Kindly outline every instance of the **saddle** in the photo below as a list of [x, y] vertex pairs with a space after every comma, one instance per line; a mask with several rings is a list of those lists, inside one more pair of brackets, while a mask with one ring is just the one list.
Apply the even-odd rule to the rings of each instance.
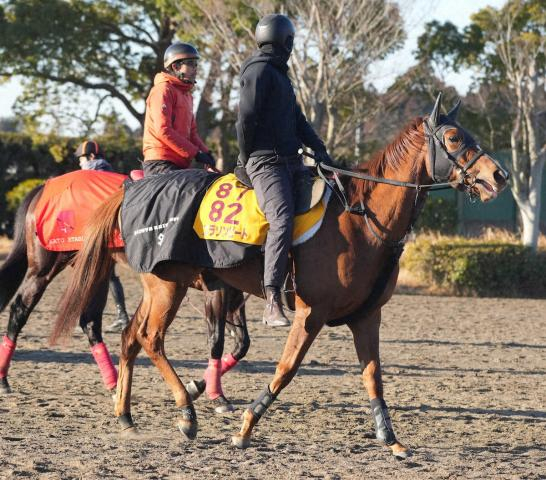
[[[307, 212], [317, 205], [324, 195], [326, 184], [320, 177], [303, 177], [295, 186], [295, 215], [300, 215]], [[234, 170], [234, 174], [240, 182], [248, 188], [252, 189], [251, 181], [244, 167], [236, 166]]]
[[[254, 190], [243, 183], [233, 174], [228, 174], [217, 179], [208, 189], [202, 201], [194, 223], [194, 230], [201, 239], [210, 240], [224, 240], [253, 245], [263, 245], [266, 237], [269, 226], [264, 214], [259, 208]], [[296, 216], [294, 221], [293, 238], [293, 245], [297, 245], [311, 238], [321, 225], [329, 198], [330, 191], [325, 189], [326, 183], [320, 178], [305, 177], [295, 186], [296, 194]]]
[[[309, 177], [304, 177], [295, 187], [296, 194], [295, 205], [295, 214], [299, 215], [307, 212], [317, 205], [324, 195], [326, 184], [321, 178], [317, 177], [313, 178]], [[234, 173], [238, 181], [242, 183], [247, 189], [252, 189], [250, 180], [244, 168], [237, 166]], [[130, 170], [130, 178], [134, 181], [141, 180], [144, 176], [143, 170]]]

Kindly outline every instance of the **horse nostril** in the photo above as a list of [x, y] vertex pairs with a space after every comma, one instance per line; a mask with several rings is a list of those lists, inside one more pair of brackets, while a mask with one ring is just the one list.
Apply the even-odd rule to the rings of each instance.
[[496, 170], [493, 175], [496, 182], [499, 186], [504, 186], [506, 183], [509, 177], [509, 173], [508, 172], [504, 172], [500, 170]]

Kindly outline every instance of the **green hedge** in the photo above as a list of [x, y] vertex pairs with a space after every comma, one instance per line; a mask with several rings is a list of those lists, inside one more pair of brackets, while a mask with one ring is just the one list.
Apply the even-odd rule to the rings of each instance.
[[426, 202], [422, 211], [416, 223], [414, 230], [418, 232], [422, 232], [427, 231], [436, 232], [447, 235], [456, 233], [458, 221], [458, 215], [456, 201], [439, 197], [429, 197]]
[[400, 264], [420, 280], [430, 285], [457, 295], [493, 296], [498, 297], [546, 297], [546, 252], [542, 251], [535, 253], [529, 249], [518, 244], [506, 242], [487, 242], [476, 239], [436, 239], [419, 237], [416, 241], [408, 244]]
[[7, 211], [15, 212], [20, 204], [28, 194], [36, 187], [43, 184], [46, 181], [42, 179], [27, 179], [20, 183], [12, 189], [6, 193], [7, 207]]

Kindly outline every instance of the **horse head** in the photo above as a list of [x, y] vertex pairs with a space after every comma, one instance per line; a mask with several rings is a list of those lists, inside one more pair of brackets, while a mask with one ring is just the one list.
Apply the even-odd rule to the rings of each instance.
[[458, 189], [465, 191], [473, 198], [480, 198], [481, 201], [486, 202], [495, 198], [506, 187], [509, 176], [508, 171], [501, 166], [499, 162], [483, 150], [475, 140], [457, 121], [457, 116], [461, 103], [460, 99], [446, 115], [441, 113], [442, 94], [440, 93], [437, 98], [433, 109], [429, 117], [424, 120], [424, 130], [428, 149], [427, 172], [435, 183], [448, 182]]

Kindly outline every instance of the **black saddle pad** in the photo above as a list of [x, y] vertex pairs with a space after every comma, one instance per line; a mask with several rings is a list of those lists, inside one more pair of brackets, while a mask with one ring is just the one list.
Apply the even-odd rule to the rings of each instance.
[[121, 212], [121, 231], [125, 246], [128, 263], [136, 272], [151, 272], [159, 262], [174, 261], [207, 268], [226, 268], [235, 266], [260, 253], [260, 247], [232, 242], [207, 241], [199, 239], [193, 229], [193, 224], [198, 208], [207, 189], [220, 175], [199, 169], [188, 169], [147, 177], [137, 182], [125, 182], [124, 187], [124, 196]]

